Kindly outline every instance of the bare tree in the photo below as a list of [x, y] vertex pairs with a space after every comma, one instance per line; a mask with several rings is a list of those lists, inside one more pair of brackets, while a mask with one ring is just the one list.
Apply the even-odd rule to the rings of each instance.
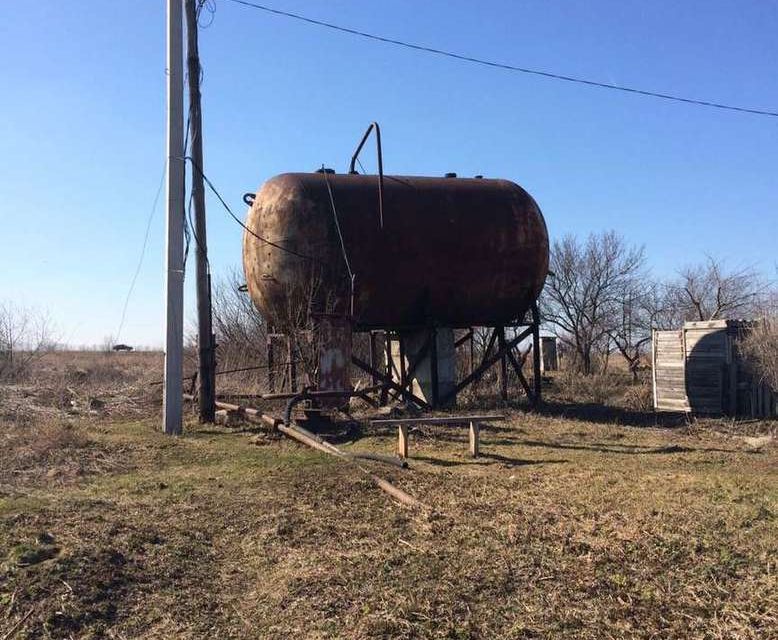
[[32, 362], [53, 348], [52, 327], [49, 316], [45, 313], [26, 307], [18, 306], [8, 302], [3, 302], [0, 306], [0, 378], [15, 378], [24, 374]]
[[641, 361], [652, 339], [652, 329], [661, 327], [674, 326], [673, 312], [664, 287], [642, 275], [639, 277], [627, 279], [622, 283], [615, 303], [612, 308], [612, 315], [608, 322], [609, 326], [608, 334], [614, 346], [626, 361], [634, 383], [638, 383], [638, 373]]
[[761, 299], [767, 290], [768, 286], [757, 272], [750, 268], [728, 270], [723, 262], [708, 256], [704, 263], [685, 267], [674, 281], [670, 283], [668, 289], [676, 308], [680, 310], [684, 320], [702, 321], [755, 315], [760, 307]]
[[267, 331], [266, 322], [247, 294], [242, 290], [243, 274], [232, 268], [226, 275], [215, 282], [213, 289], [213, 327], [218, 347], [218, 359], [229, 367], [253, 366], [264, 362]]
[[541, 309], [544, 320], [552, 325], [560, 340], [570, 346], [575, 355], [575, 364], [581, 373], [588, 375], [594, 371], [594, 354], [597, 349], [608, 350], [615, 316], [623, 306], [625, 292], [632, 290], [644, 276], [645, 257], [643, 248], [630, 246], [614, 231], [598, 234], [592, 234], [582, 243], [571, 234], [554, 243], [551, 251], [550, 266], [553, 276], [549, 278], [541, 298]]

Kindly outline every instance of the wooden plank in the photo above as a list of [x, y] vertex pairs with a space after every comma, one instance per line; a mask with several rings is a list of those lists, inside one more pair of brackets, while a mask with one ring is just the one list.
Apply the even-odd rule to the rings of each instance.
[[655, 407], [659, 411], [682, 411], [686, 412], [690, 410], [689, 405], [685, 401], [673, 400], [661, 400], [659, 406]]
[[657, 387], [660, 397], [670, 396], [674, 397], [685, 398], [688, 396], [684, 388], [673, 388], [663, 387], [659, 386], [661, 387]]
[[683, 331], [653, 331], [653, 374], [654, 408], [659, 411], [688, 411], [686, 400], [686, 386], [684, 354]]
[[651, 357], [652, 386], [653, 406], [656, 411], [657, 405], [657, 386], [656, 388], [657, 376], [656, 361], [657, 337], [658, 333], [656, 330], [652, 330]]
[[688, 321], [684, 323], [684, 329], [716, 329], [727, 328], [731, 321], [725, 319], [723, 320], [693, 321]]
[[479, 433], [480, 435], [480, 426], [478, 422], [472, 421], [471, 420], [469, 428], [469, 447], [470, 455], [475, 458], [478, 457], [480, 450]]
[[661, 390], [679, 391], [684, 392], [686, 391], [686, 383], [682, 380], [669, 380], [658, 378], [656, 387]]
[[683, 382], [686, 377], [683, 370], [669, 370], [661, 368], [656, 369], [658, 380], [667, 380], [675, 382], [678, 381]]
[[681, 402], [685, 404], [689, 404], [687, 398], [684, 394], [676, 393], [672, 393], [674, 394], [660, 392], [659, 401], [660, 406], [666, 402]]
[[408, 457], [409, 444], [408, 439], [408, 427], [404, 424], [400, 424], [398, 427], [398, 455], [403, 459], [409, 458]]
[[373, 425], [408, 425], [431, 424], [466, 424], [472, 421], [484, 422], [493, 421], [501, 421], [506, 419], [504, 415], [473, 415], [470, 416], [431, 417], [384, 419], [378, 419], [369, 421]]
[[686, 379], [686, 377], [682, 375], [665, 375], [663, 371], [659, 370], [657, 373], [657, 384], [661, 385], [664, 383], [671, 385], [679, 385], [684, 386]]
[[687, 351], [690, 356], [706, 353], [715, 353], [724, 356], [726, 353], [726, 335], [723, 331], [713, 332], [697, 332], [687, 331]]

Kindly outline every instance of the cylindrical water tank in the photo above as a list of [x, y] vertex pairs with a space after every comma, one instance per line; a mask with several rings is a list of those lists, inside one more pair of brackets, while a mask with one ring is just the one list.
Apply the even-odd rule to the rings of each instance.
[[379, 223], [379, 177], [371, 175], [311, 173], [292, 173], [275, 176], [261, 187], [248, 214], [243, 243], [243, 262], [249, 292], [258, 309], [272, 319], [286, 318], [307, 303], [314, 312], [349, 313], [352, 307], [352, 275], [353, 279], [353, 316], [355, 329], [388, 328], [498, 326], [520, 319], [539, 295], [548, 272], [549, 245], [545, 221], [534, 199], [522, 188], [508, 180], [383, 176], [383, 226]]

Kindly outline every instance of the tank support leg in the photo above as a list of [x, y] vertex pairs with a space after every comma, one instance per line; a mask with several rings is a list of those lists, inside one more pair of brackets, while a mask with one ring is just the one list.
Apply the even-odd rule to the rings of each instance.
[[501, 326], [496, 329], [498, 332], [498, 345], [500, 356], [500, 367], [499, 371], [500, 391], [500, 397], [503, 402], [507, 402], [508, 398], [508, 375], [506, 349], [505, 328]]
[[290, 386], [290, 390], [294, 392], [297, 391], [297, 377], [296, 364], [294, 359], [293, 344], [293, 338], [290, 334], [287, 338], [287, 349], [288, 365]]
[[499, 329], [495, 329], [486, 348], [480, 364], [475, 370], [461, 381], [448, 394], [447, 392], [441, 400], [444, 405], [450, 398], [455, 397], [457, 393], [482, 377], [485, 372], [506, 356], [510, 359], [512, 355], [511, 350], [523, 340], [532, 334], [533, 328], [530, 326], [516, 333], [516, 335], [507, 340], [503, 334], [503, 344], [498, 346], [496, 353], [492, 354], [492, 348], [500, 334]]
[[273, 339], [272, 328], [269, 334], [268, 332], [266, 339], [267, 359], [267, 384], [269, 393], [275, 393], [274, 358]]
[[439, 407], [439, 363], [438, 356], [437, 333], [437, 329], [432, 327], [429, 334], [430, 354], [430, 381], [432, 406], [436, 408]]
[[[386, 377], [391, 380], [392, 376], [392, 364], [391, 341], [391, 336], [389, 331], [385, 331], [384, 334], [385, 365]], [[385, 406], [387, 404], [388, 400], [389, 387], [385, 386], [381, 391], [380, 402], [381, 406]]]
[[[377, 353], [377, 334], [373, 331], [369, 331], [369, 364], [372, 369], [376, 369]], [[372, 385], [374, 386], [378, 384], [378, 379], [373, 373], [371, 377]]]
[[537, 404], [541, 402], [542, 398], [541, 355], [540, 334], [540, 315], [537, 302], [533, 302], [532, 309], [533, 349], [533, 377], [534, 395], [532, 399], [533, 404]]

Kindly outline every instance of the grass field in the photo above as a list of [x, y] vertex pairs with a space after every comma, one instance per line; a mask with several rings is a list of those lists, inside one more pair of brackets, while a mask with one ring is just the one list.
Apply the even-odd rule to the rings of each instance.
[[[482, 458], [469, 459], [464, 429], [424, 427], [411, 433], [411, 469], [372, 464], [371, 469], [430, 506], [426, 511], [397, 505], [364, 475], [339, 461], [267, 432], [189, 425], [185, 436], [173, 440], [160, 435], [158, 416], [144, 418], [143, 403], [135, 398], [130, 412], [112, 411], [111, 404], [77, 413], [33, 417], [8, 409], [24, 390], [4, 390], [0, 484], [0, 638], [774, 638], [778, 636], [778, 450], [774, 443], [716, 431], [715, 424], [659, 428], [630, 414], [602, 412], [584, 420], [575, 406], [553, 405], [540, 414], [509, 409], [509, 420], [482, 431]], [[362, 427], [346, 438], [342, 448], [392, 453], [396, 434]]]

